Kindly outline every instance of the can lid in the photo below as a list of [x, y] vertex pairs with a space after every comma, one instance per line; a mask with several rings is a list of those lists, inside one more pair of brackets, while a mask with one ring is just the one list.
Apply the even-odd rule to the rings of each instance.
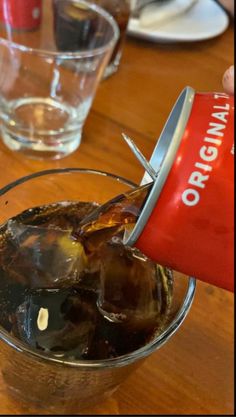
[[178, 98], [164, 127], [151, 157], [150, 163], [154, 170], [159, 173], [156, 180], [153, 182], [150, 176], [146, 171], [140, 185], [142, 185], [154, 182], [152, 187], [138, 220], [134, 228], [128, 236], [126, 234], [124, 241], [125, 245], [133, 246], [136, 242], [141, 234], [153, 210], [160, 195], [166, 180], [173, 164], [185, 130], [192, 108], [195, 92], [191, 87], [186, 87], [182, 92]]

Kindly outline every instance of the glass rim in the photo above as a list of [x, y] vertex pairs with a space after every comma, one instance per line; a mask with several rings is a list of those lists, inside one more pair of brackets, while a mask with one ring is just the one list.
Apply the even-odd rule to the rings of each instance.
[[32, 179], [39, 178], [48, 175], [58, 174], [81, 173], [85, 173], [103, 176], [105, 177], [109, 177], [117, 181], [125, 184], [133, 188], [139, 186], [132, 181], [127, 179], [124, 177], [114, 174], [105, 171], [87, 168], [67, 167], [69, 168], [60, 168], [44, 170], [39, 171], [22, 177], [0, 188], [0, 197], [9, 191], [17, 186], [22, 184]]
[[[42, 361], [49, 363], [81, 369], [93, 370], [96, 369], [105, 369], [124, 366], [146, 357], [166, 343], [169, 339], [178, 329], [184, 320], [188, 313], [192, 304], [194, 298], [196, 287], [196, 280], [192, 277], [188, 277], [188, 285], [182, 305], [177, 314], [166, 329], [143, 347], [132, 352], [115, 358], [102, 360], [65, 360], [47, 355], [27, 346], [24, 342], [9, 334], [5, 329], [0, 326], [0, 340], [7, 344], [12, 348], [19, 352], [23, 353]], [[95, 174], [108, 177], [122, 183], [123, 183], [133, 188], [138, 185], [123, 177], [108, 172], [84, 168], [61, 168], [41, 171], [22, 177], [18, 180], [14, 181], [0, 189], [0, 197], [16, 187], [30, 180], [48, 175], [59, 174], [80, 173]]]
[[[53, 51], [36, 48], [29, 47], [20, 43], [18, 43], [0, 36], [0, 44], [6, 45], [23, 52], [26, 52], [40, 56], [64, 59], [64, 60], [79, 59], [87, 58], [96, 56], [101, 55], [114, 46], [118, 40], [120, 33], [118, 25], [113, 17], [105, 10], [101, 7], [96, 4], [90, 3], [85, 0], [73, 0], [73, 2], [83, 4], [94, 11], [105, 19], [109, 23], [113, 30], [113, 34], [112, 38], [106, 45], [92, 49], [89, 51], [80, 51], [80, 50], [72, 52], [62, 51]], [[72, 0], [65, 0], [70, 1]]]

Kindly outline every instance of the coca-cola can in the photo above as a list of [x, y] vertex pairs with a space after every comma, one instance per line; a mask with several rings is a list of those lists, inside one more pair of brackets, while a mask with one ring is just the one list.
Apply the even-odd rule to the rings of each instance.
[[12, 29], [21, 30], [31, 30], [36, 29], [40, 26], [42, 9], [42, 0], [0, 0], [0, 23], [10, 26]]
[[[150, 163], [159, 174], [149, 194], [135, 228], [129, 237], [126, 243], [131, 246], [135, 246], [153, 260], [206, 282], [233, 291], [234, 281], [234, 98], [223, 93], [197, 93], [188, 86], [179, 97], [164, 128], [151, 158]], [[146, 173], [142, 183], [149, 182], [150, 178]]]

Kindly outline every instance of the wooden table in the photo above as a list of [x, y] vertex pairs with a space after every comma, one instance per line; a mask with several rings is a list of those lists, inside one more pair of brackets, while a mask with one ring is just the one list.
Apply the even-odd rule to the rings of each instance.
[[[87, 120], [81, 146], [74, 154], [60, 161], [38, 161], [30, 160], [8, 150], [0, 142], [0, 187], [23, 175], [44, 169], [60, 167], [86, 167], [105, 170], [124, 176], [137, 182], [141, 178], [142, 170], [120, 136], [123, 131], [131, 136], [146, 156], [150, 156], [157, 138], [180, 91], [188, 84], [199, 91], [221, 90], [221, 80], [223, 72], [233, 62], [233, 30], [231, 26], [221, 37], [201, 43], [180, 45], [160, 45], [136, 40], [128, 39], [124, 49], [122, 64], [118, 73], [100, 85], [92, 110]], [[233, 415], [233, 295], [224, 291], [199, 282], [195, 301], [190, 313], [180, 330], [165, 346], [148, 358], [139, 370], [129, 378], [112, 398], [94, 408], [85, 409], [82, 414], [172, 414], [183, 415], [190, 414]], [[15, 403], [3, 394], [2, 382], [0, 379], [0, 414], [27, 414], [27, 408]]]

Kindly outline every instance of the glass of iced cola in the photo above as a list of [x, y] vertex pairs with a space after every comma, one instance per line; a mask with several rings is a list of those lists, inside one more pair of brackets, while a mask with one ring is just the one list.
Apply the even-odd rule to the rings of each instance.
[[32, 174], [6, 186], [0, 190], [0, 366], [5, 391], [23, 404], [52, 413], [74, 413], [82, 408], [102, 400], [113, 393], [126, 378], [141, 364], [143, 359], [162, 346], [175, 333], [189, 311], [194, 295], [196, 281], [152, 262], [136, 249], [123, 247], [121, 231], [117, 229], [115, 221], [94, 233], [87, 242], [80, 235], [80, 223], [86, 216], [103, 203], [134, 188], [135, 184], [123, 178], [107, 173], [83, 169], [58, 169]]

